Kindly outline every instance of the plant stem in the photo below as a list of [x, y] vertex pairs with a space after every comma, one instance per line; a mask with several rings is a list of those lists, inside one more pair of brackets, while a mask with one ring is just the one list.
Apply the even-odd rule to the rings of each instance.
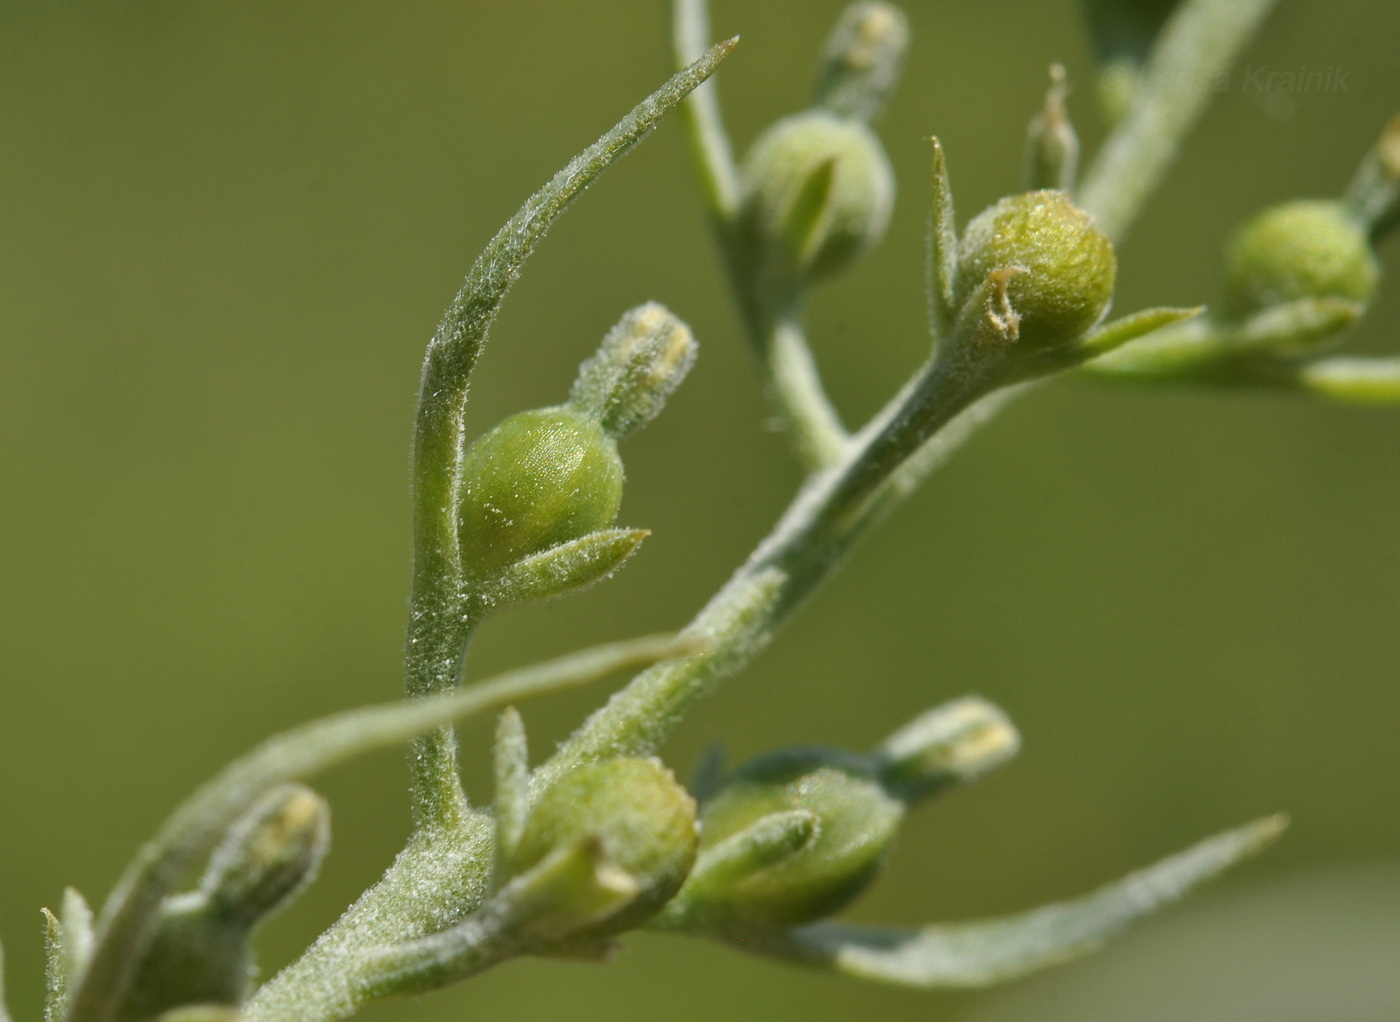
[[1115, 242], [1121, 240], [1149, 194], [1156, 188], [1179, 151], [1181, 140], [1204, 111], [1222, 74], [1227, 75], [1236, 57], [1272, 9], [1277, 0], [1184, 0], [1160, 32], [1128, 112], [1098, 153], [1083, 182], [1076, 201], [1095, 217], [1100, 228]]
[[773, 399], [778, 406], [799, 457], [810, 472], [836, 465], [846, 453], [850, 438], [825, 390], [796, 309], [770, 317], [750, 316], [750, 328]]

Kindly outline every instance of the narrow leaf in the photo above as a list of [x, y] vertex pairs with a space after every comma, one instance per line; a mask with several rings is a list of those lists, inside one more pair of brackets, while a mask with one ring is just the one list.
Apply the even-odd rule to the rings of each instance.
[[1088, 358], [1104, 354], [1165, 327], [1192, 319], [1204, 312], [1204, 307], [1184, 308], [1161, 307], [1149, 309], [1106, 323], [1084, 336], [1079, 346]]
[[1243, 350], [1288, 355], [1314, 351], [1355, 323], [1366, 310], [1363, 304], [1333, 297], [1315, 297], [1300, 299], [1265, 309], [1252, 316], [1241, 325], [1233, 342]]
[[[528, 806], [528, 750], [524, 725], [519, 713], [511, 706], [500, 714], [496, 733], [494, 763], [495, 777], [496, 859], [498, 864], [510, 858], [519, 842], [524, 827]], [[497, 868], [497, 883], [501, 882]]]
[[42, 908], [45, 924], [45, 1003], [44, 1010], [45, 1022], [61, 1022], [65, 1012], [68, 974], [66, 968], [65, 934], [63, 924], [48, 908]]
[[133, 968], [147, 948], [163, 899], [171, 893], [194, 862], [210, 849], [227, 827], [266, 790], [368, 751], [403, 741], [429, 729], [515, 700], [602, 678], [616, 671], [698, 652], [697, 643], [670, 636], [652, 636], [590, 648], [555, 660], [503, 674], [450, 694], [347, 711], [313, 722], [271, 738], [224, 769], [171, 815], [155, 838], [142, 848], [119, 882], [103, 910], [93, 956], [72, 999], [66, 1022], [108, 1022], [125, 996]]
[[687, 886], [694, 884], [697, 890], [727, 887], [761, 870], [785, 860], [808, 845], [817, 835], [821, 822], [816, 814], [805, 810], [789, 810], [772, 813], [763, 817], [750, 826], [703, 852], [698, 858]]
[[930, 327], [936, 344], [945, 340], [956, 317], [953, 299], [953, 285], [957, 262], [957, 238], [952, 193], [943, 149], [938, 138], [932, 138], [932, 193], [926, 243], [926, 266]]
[[912, 929], [819, 924], [790, 932], [791, 944], [762, 950], [867, 979], [917, 987], [977, 987], [1014, 978], [1092, 951], [1134, 921], [1182, 897], [1192, 888], [1271, 844], [1287, 823], [1277, 815], [1216, 836], [1085, 897], [1040, 908], [1018, 916], [961, 924]]
[[93, 914], [83, 895], [75, 888], [68, 886], [65, 890], [60, 915], [65, 936], [65, 947], [68, 974], [71, 978], [79, 975], [86, 966], [92, 951], [94, 936]]
[[650, 531], [635, 529], [611, 529], [592, 533], [521, 559], [508, 567], [497, 577], [482, 585], [478, 591], [482, 599], [494, 609], [521, 602], [544, 599], [579, 591], [609, 577], [635, 552]]

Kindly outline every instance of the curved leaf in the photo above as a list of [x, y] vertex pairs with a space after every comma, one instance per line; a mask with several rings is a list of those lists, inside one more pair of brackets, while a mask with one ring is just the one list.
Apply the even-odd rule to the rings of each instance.
[[783, 941], [754, 949], [871, 980], [916, 987], [979, 987], [1010, 979], [1090, 952], [1136, 920], [1178, 899], [1199, 884], [1271, 844], [1286, 826], [1286, 819], [1276, 815], [1215, 836], [1084, 897], [1039, 908], [1020, 915], [982, 921], [913, 929], [819, 924], [791, 931]]

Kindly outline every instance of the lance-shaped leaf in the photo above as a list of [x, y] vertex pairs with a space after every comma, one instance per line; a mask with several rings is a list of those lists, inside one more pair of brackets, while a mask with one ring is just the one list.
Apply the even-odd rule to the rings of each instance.
[[638, 529], [609, 529], [594, 532], [521, 559], [506, 567], [499, 575], [480, 585], [477, 592], [488, 605], [497, 608], [509, 604], [549, 598], [581, 590], [609, 577], [635, 552], [650, 531]]
[[930, 326], [935, 343], [941, 343], [951, 329], [956, 316], [953, 289], [957, 268], [957, 239], [953, 199], [943, 148], [938, 138], [931, 138], [932, 152], [932, 193], [926, 239], [926, 268]]
[[498, 885], [506, 879], [502, 876], [503, 864], [511, 859], [519, 843], [528, 811], [528, 746], [522, 718], [513, 707], [508, 707], [498, 718], [494, 755], [495, 795], [494, 808], [496, 824], [494, 885]]
[[1090, 952], [1136, 920], [1176, 900], [1196, 886], [1269, 845], [1287, 825], [1283, 817], [1275, 816], [1220, 834], [1082, 898], [1049, 905], [1018, 916], [917, 929], [870, 927], [823, 923], [797, 929], [758, 948], [753, 941], [738, 946], [872, 980], [914, 987], [979, 987], [1010, 979]]
[[1190, 320], [1198, 316], [1204, 311], [1204, 307], [1184, 308], [1161, 307], [1145, 310], [1104, 324], [1083, 337], [1078, 346], [1085, 358], [1092, 358], [1107, 353], [1165, 327]]
[[303, 777], [367, 751], [397, 743], [441, 725], [522, 698], [606, 677], [616, 671], [700, 652], [695, 641], [666, 636], [654, 636], [596, 647], [495, 677], [458, 692], [412, 701], [357, 709], [318, 720], [273, 737], [227, 767], [178, 808], [127, 869], [103, 909], [92, 958], [72, 996], [65, 1022], [92, 1022], [111, 1019], [127, 993], [133, 969], [147, 949], [164, 901], [199, 857], [209, 851], [232, 822], [269, 788]]

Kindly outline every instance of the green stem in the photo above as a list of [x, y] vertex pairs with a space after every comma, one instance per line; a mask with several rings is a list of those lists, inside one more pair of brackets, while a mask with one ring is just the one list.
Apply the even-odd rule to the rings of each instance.
[[[406, 690], [411, 699], [452, 691], [460, 679], [466, 650], [480, 614], [474, 604], [461, 595], [451, 573], [428, 570], [417, 572], [410, 600], [410, 618], [406, 648]], [[470, 809], [459, 780], [456, 728], [448, 725], [416, 737], [410, 747], [411, 792], [417, 827], [450, 827], [462, 824]]]
[[837, 464], [847, 451], [849, 435], [827, 395], [796, 310], [750, 322], [767, 381], [800, 458], [809, 471], [817, 471]]
[[1184, 0], [1161, 31], [1128, 111], [1099, 152], [1083, 181], [1077, 199], [1115, 243], [1123, 238], [1146, 198], [1153, 192], [1176, 157], [1182, 140], [1209, 103], [1219, 76], [1228, 73], [1236, 57], [1272, 9], [1277, 0]]
[[[701, 183], [706, 203], [717, 224], [728, 224], [738, 210], [740, 195], [738, 174], [719, 108], [716, 82], [710, 81], [692, 91], [683, 106], [682, 113], [697, 165], [701, 172]], [[683, 68], [699, 59], [709, 46], [709, 20], [706, 0], [676, 0], [673, 15], [673, 45], [677, 68]]]

